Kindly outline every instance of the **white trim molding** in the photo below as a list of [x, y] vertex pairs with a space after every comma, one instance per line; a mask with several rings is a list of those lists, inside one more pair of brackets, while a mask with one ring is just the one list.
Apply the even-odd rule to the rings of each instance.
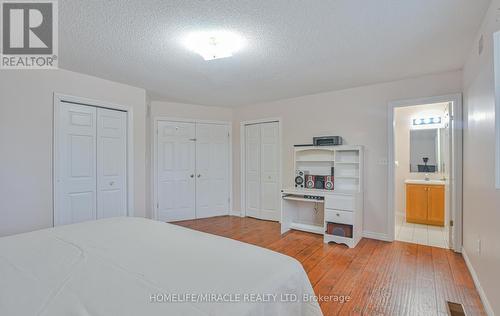
[[391, 241], [392, 241], [387, 234], [381, 233], [372, 232], [368, 231], [363, 231], [363, 237], [366, 238], [373, 239], [390, 242]]
[[494, 316], [494, 313], [491, 305], [481, 285], [477, 274], [473, 267], [473, 266], [464, 248], [462, 250], [462, 255], [466, 264], [467, 267], [471, 275], [477, 291], [478, 291], [480, 297], [484, 307], [486, 314], [490, 316]]
[[134, 203], [134, 196], [135, 192], [134, 187], [134, 136], [133, 127], [134, 125], [133, 110], [131, 106], [125, 106], [104, 101], [69, 95], [54, 92], [53, 97], [53, 154], [52, 159], [53, 203], [53, 224], [55, 227], [56, 221], [56, 211], [58, 206], [56, 197], [59, 189], [57, 183], [57, 179], [59, 179], [59, 175], [57, 166], [59, 165], [59, 145], [58, 138], [55, 132], [59, 126], [58, 112], [60, 102], [64, 102], [96, 107], [123, 111], [127, 113], [127, 216], [135, 216]]
[[255, 124], [278, 122], [279, 142], [279, 185], [280, 191], [276, 193], [279, 194], [279, 202], [281, 199], [281, 192], [283, 181], [283, 173], [282, 166], [283, 162], [282, 149], [283, 140], [282, 125], [282, 119], [279, 117], [270, 117], [272, 118], [267, 118], [245, 121], [240, 121], [240, 213], [239, 211], [241, 217], [246, 217], [246, 157], [245, 130], [245, 126]]
[[495, 100], [495, 181], [496, 189], [500, 189], [500, 31], [493, 34], [494, 42], [494, 78]]
[[451, 207], [450, 218], [454, 223], [454, 238], [453, 250], [457, 252], [462, 252], [462, 239], [463, 229], [462, 216], [463, 212], [462, 207], [462, 157], [463, 153], [462, 144], [463, 125], [462, 110], [462, 93], [405, 100], [401, 100], [389, 102], [388, 107], [387, 133], [388, 137], [388, 194], [387, 198], [388, 204], [388, 216], [387, 220], [388, 230], [388, 237], [391, 242], [395, 239], [395, 180], [394, 182], [395, 170], [394, 115], [394, 108], [439, 103], [452, 102], [453, 106], [451, 116], [453, 120], [453, 136], [451, 153], [452, 157], [451, 162], [452, 164], [450, 177]]
[[236, 211], [234, 210], [228, 215], [232, 216], [241, 217], [241, 213], [240, 211]]

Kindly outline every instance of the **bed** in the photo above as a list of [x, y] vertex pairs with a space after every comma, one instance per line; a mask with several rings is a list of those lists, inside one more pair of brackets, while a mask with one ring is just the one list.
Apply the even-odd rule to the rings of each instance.
[[299, 262], [292, 258], [259, 247], [165, 223], [139, 218], [111, 218], [96, 221], [64, 226], [0, 238], [0, 315], [184, 315], [322, 315], [319, 305], [313, 300], [313, 291], [307, 276]]

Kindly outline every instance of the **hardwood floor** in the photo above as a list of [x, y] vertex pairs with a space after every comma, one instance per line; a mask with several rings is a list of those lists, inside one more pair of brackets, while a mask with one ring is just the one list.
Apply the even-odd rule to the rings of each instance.
[[324, 244], [321, 236], [298, 231], [293, 231], [281, 236], [279, 223], [246, 218], [225, 216], [178, 222], [174, 224], [264, 247], [295, 258], [301, 262], [310, 280], [316, 294], [350, 296], [350, 300], [344, 303], [332, 302], [320, 304], [324, 315], [448, 315], [446, 300], [463, 304], [467, 315], [485, 315], [479, 296], [461, 255], [445, 249], [400, 242], [389, 243], [370, 239], [362, 239], [356, 248], [350, 249], [344, 245]]

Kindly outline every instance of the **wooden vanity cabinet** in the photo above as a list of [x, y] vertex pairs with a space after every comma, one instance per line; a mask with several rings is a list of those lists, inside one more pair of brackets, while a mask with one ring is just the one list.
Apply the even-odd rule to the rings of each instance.
[[444, 203], [445, 197], [444, 185], [406, 184], [406, 222], [439, 226], [444, 226], [444, 219], [445, 207]]

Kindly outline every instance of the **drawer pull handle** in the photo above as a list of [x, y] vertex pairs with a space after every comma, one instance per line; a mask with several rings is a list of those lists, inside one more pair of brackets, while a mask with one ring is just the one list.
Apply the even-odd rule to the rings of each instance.
[[335, 214], [338, 216], [340, 216], [340, 214], [338, 213]]

